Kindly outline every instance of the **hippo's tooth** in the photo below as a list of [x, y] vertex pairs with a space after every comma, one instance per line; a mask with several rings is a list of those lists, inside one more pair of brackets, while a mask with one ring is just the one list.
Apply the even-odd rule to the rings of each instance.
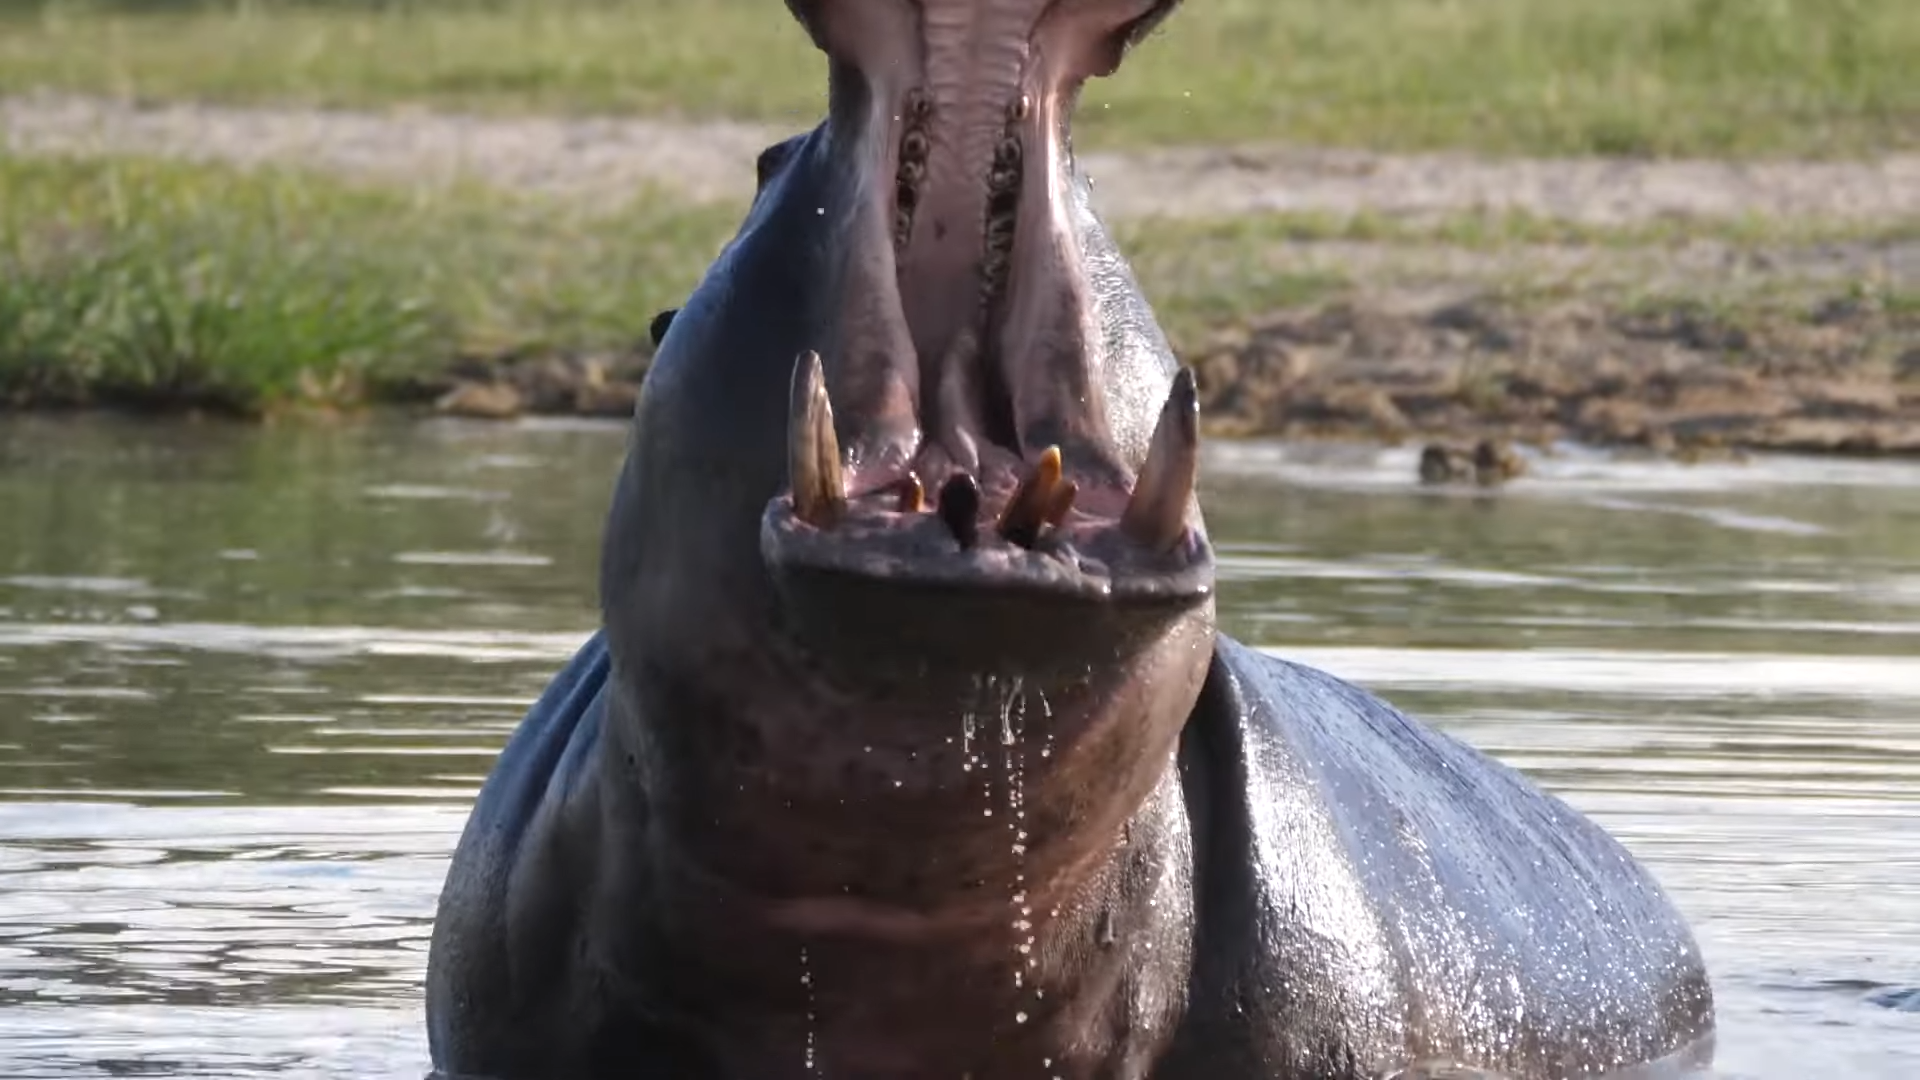
[[978, 540], [978, 516], [980, 505], [980, 490], [974, 477], [969, 473], [962, 471], [953, 474], [943, 485], [939, 493], [937, 511], [951, 532], [963, 551], [974, 547]]
[[1053, 497], [1046, 510], [1044, 520], [1047, 525], [1057, 528], [1061, 525], [1072, 508], [1077, 495], [1077, 484], [1071, 479], [1063, 479], [1053, 490]]
[[1003, 510], [997, 527], [1003, 537], [1023, 547], [1030, 547], [1038, 538], [1039, 532], [1053, 506], [1063, 480], [1061, 455], [1057, 446], [1050, 446], [1043, 453]]
[[896, 509], [900, 514], [915, 514], [923, 512], [925, 508], [925, 489], [917, 473], [909, 471], [897, 486], [898, 500]]
[[798, 518], [823, 529], [837, 523], [846, 506], [845, 483], [821, 358], [810, 349], [798, 357], [790, 388], [789, 439], [789, 464], [794, 512]]
[[1158, 553], [1170, 549], [1186, 531], [1186, 512], [1196, 485], [1198, 465], [1198, 408], [1197, 389], [1190, 369], [1182, 368], [1177, 374], [1151, 440], [1148, 454], [1119, 525], [1132, 540]]

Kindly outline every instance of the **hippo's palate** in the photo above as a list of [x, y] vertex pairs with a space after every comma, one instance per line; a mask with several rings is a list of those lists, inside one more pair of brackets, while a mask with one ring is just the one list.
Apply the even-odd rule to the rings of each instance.
[[1203, 534], [1190, 524], [1198, 457], [1197, 396], [1191, 374], [1183, 369], [1174, 380], [1138, 476], [1129, 480], [1098, 464], [1078, 476], [1059, 446], [1049, 446], [1029, 462], [1005, 447], [980, 446], [978, 471], [957, 467], [938, 444], [928, 444], [911, 460], [853, 468], [842, 458], [820, 357], [808, 351], [795, 364], [789, 414], [790, 490], [772, 501], [763, 519], [762, 552], [776, 573], [804, 569], [919, 585], [1034, 591], [1091, 600], [1198, 601], [1211, 592], [1212, 554]]

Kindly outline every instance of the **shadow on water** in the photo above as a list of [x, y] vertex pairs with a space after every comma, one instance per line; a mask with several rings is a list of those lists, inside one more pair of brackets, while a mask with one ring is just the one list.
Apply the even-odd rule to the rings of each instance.
[[[403, 424], [270, 428], [8, 419], [0, 429], [0, 1076], [96, 1075], [418, 1077], [426, 1065], [417, 1004], [431, 909], [470, 795], [521, 712], [595, 621], [594, 578], [603, 512], [623, 444], [618, 426]], [[1222, 618], [1233, 634], [1356, 680], [1523, 768], [1614, 830], [1653, 866], [1696, 924], [1715, 974], [1722, 1016], [1717, 1076], [1744, 1078], [1920, 1076], [1920, 663], [1920, 466], [1781, 460], [1736, 467], [1620, 463], [1578, 454], [1539, 463], [1530, 478], [1496, 494], [1420, 490], [1412, 453], [1258, 446], [1215, 448], [1207, 462], [1209, 519], [1223, 552]]]

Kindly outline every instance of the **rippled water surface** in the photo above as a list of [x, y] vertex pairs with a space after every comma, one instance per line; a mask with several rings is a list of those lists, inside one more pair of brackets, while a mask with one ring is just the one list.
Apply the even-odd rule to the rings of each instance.
[[[605, 499], [624, 444], [616, 426], [423, 424], [269, 429], [0, 419], [0, 1076], [419, 1077], [425, 1068], [419, 990], [432, 905], [470, 796], [520, 713], [594, 623], [594, 571]], [[1722, 1007], [1719, 1075], [1732, 1078], [1920, 1077], [1920, 1012], [1895, 1009], [1920, 978], [1920, 466], [1783, 460], [1696, 468], [1567, 455], [1499, 494], [1425, 492], [1412, 483], [1413, 454], [1253, 447], [1215, 450], [1207, 463], [1209, 518], [1224, 555], [1224, 618], [1232, 633], [1358, 681], [1526, 770], [1621, 835], [1674, 892], [1704, 941]]]

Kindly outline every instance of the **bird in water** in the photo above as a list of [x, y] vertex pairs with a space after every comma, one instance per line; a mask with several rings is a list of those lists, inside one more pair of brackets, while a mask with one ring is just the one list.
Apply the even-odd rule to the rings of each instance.
[[1421, 453], [1418, 469], [1421, 482], [1431, 485], [1473, 482], [1485, 487], [1497, 486], [1525, 473], [1525, 461], [1507, 442], [1484, 438], [1471, 449], [1434, 442], [1426, 446]]

